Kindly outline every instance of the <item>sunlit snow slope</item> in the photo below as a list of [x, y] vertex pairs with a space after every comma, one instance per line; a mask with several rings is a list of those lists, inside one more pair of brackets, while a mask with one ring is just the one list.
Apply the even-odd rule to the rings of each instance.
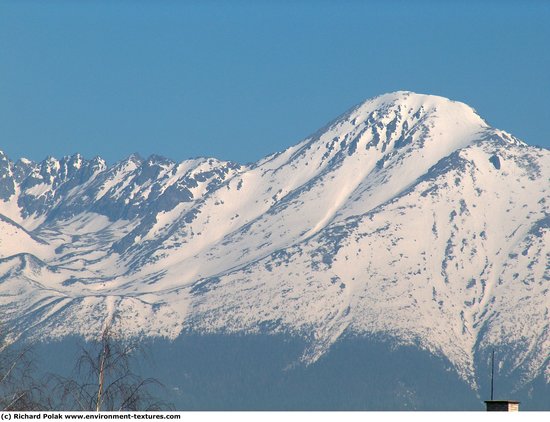
[[316, 361], [344, 333], [384, 335], [400, 343], [415, 345], [448, 359], [463, 378], [475, 383], [474, 353], [496, 345], [509, 347], [504, 369], [520, 372], [525, 381], [544, 373], [550, 383], [550, 317], [550, 220], [549, 213], [550, 151], [528, 145], [486, 123], [469, 106], [440, 97], [398, 92], [365, 101], [299, 144], [247, 167], [206, 157], [177, 163], [154, 155], [145, 160], [135, 155], [109, 168], [102, 159], [85, 160], [79, 155], [35, 163], [24, 159], [13, 162], [0, 152], [0, 314], [14, 333], [43, 339], [78, 334], [95, 338], [106, 323], [128, 336], [177, 336], [186, 329], [202, 332], [289, 332], [309, 340], [303, 356], [304, 363]]

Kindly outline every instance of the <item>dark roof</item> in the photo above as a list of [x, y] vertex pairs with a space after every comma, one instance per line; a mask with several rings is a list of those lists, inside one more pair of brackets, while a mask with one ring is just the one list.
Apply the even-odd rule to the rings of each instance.
[[520, 402], [521, 401], [511, 400], [486, 400], [485, 403], [508, 403], [519, 404]]

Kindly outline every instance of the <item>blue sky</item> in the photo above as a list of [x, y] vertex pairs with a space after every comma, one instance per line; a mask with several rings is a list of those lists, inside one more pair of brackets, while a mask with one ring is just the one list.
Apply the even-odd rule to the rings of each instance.
[[404, 90], [441, 95], [470, 104], [492, 125], [508, 131], [531, 144], [550, 147], [550, 1], [261, 1], [91, 1], [0, 1], [0, 147], [13, 159], [23, 156], [36, 160], [80, 152], [88, 158], [99, 155], [111, 163], [138, 151], [143, 157], [155, 153], [179, 160], [199, 156], [210, 156], [247, 163], [294, 144], [360, 101], [389, 91]]

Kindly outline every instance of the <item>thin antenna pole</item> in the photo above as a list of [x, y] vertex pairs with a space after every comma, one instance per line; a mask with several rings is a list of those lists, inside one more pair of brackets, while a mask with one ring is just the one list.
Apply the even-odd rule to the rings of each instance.
[[491, 400], [493, 400], [493, 387], [495, 376], [495, 349], [493, 349], [493, 356], [491, 359]]

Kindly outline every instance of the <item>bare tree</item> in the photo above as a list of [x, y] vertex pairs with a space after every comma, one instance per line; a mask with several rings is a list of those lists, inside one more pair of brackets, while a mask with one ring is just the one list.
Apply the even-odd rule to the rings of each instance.
[[162, 385], [156, 380], [152, 378], [143, 379], [131, 369], [140, 348], [136, 343], [117, 341], [107, 328], [103, 332], [99, 342], [90, 344], [82, 349], [81, 355], [77, 362], [73, 376], [68, 378], [52, 376], [53, 386], [51, 390], [56, 398], [55, 408], [60, 409], [88, 411], [123, 411], [146, 410], [170, 410], [171, 406], [156, 398], [152, 391], [156, 389], [157, 393], [162, 391]]
[[30, 346], [15, 344], [9, 340], [4, 327], [0, 325], [0, 411], [45, 410], [49, 409], [48, 401], [44, 396], [41, 384], [35, 380], [34, 375], [36, 372], [33, 362], [32, 350]]

